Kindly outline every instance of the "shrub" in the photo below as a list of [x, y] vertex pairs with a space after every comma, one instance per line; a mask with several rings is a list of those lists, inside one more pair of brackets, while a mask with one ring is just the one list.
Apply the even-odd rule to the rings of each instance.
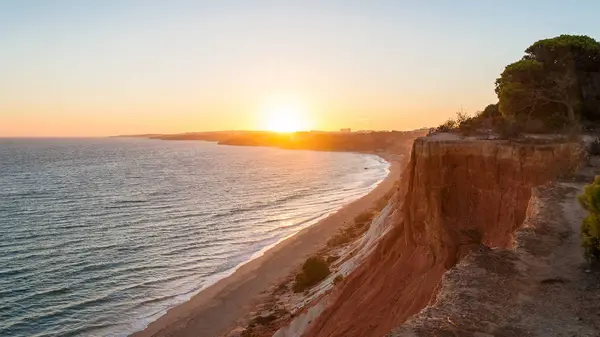
[[336, 247], [344, 245], [351, 242], [358, 237], [363, 234], [368, 230], [370, 226], [370, 222], [375, 215], [375, 211], [367, 211], [356, 216], [353, 224], [343, 229], [337, 234], [330, 238], [327, 243], [328, 247]]
[[494, 131], [498, 133], [501, 139], [511, 139], [519, 136], [520, 132], [520, 128], [518, 123], [514, 119], [510, 118], [503, 118], [494, 126]]
[[309, 257], [305, 262], [302, 267], [302, 271], [296, 275], [295, 281], [293, 286], [293, 290], [295, 293], [299, 293], [309, 289], [323, 280], [330, 274], [330, 271], [327, 262], [320, 257]]
[[343, 275], [340, 274], [336, 276], [333, 280], [333, 284], [336, 285], [341, 282], [342, 282], [344, 278]]
[[581, 242], [585, 258], [590, 262], [594, 262], [600, 260], [600, 176], [596, 176], [595, 180], [584, 188], [584, 193], [577, 198], [582, 207], [590, 213], [588, 215], [583, 221], [581, 226], [582, 242]]
[[332, 247], [336, 247], [344, 245], [350, 242], [351, 242], [354, 237], [354, 233], [351, 229], [346, 229], [335, 235], [327, 241], [327, 246]]
[[497, 119], [501, 117], [499, 109], [497, 102], [496, 104], [490, 104], [478, 115], [482, 117], [480, 118], [489, 119], [493, 119], [491, 120]]
[[461, 135], [466, 136], [470, 136], [474, 134], [476, 132], [479, 125], [477, 124], [481, 124], [481, 120], [474, 117], [473, 118], [469, 118], [465, 120], [458, 125], [458, 130]]
[[470, 118], [467, 113], [463, 112], [464, 111], [460, 111], [456, 113], [456, 120], [455, 122], [457, 126], [459, 126], [466, 123], [470, 120]]
[[435, 129], [435, 132], [454, 132], [458, 131], [463, 135], [468, 136], [472, 134], [480, 127], [483, 122], [482, 113], [479, 113], [476, 117], [471, 117], [466, 113], [462, 111], [456, 113], [456, 119], [449, 119], [444, 123], [439, 126]]
[[436, 131], [439, 132], [453, 132], [457, 125], [456, 121], [452, 119], [448, 119], [447, 121], [436, 128]]
[[552, 113], [547, 116], [543, 121], [545, 122], [546, 126], [546, 133], [553, 132], [563, 132], [566, 130], [571, 129], [578, 124], [574, 121], [571, 121], [565, 116], [559, 113]]
[[600, 155], [600, 138], [597, 137], [595, 140], [590, 143], [588, 147], [588, 151], [590, 155], [595, 156]]

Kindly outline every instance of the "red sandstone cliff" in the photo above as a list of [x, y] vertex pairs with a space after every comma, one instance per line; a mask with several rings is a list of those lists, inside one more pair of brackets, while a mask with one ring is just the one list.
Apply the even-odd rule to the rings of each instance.
[[351, 274], [337, 292], [331, 295], [327, 309], [311, 324], [305, 336], [331, 336], [348, 337], [383, 336], [430, 303], [435, 297], [437, 287], [445, 271], [452, 267], [470, 250], [485, 245], [493, 247], [509, 247], [512, 243], [512, 232], [523, 223], [532, 187], [553, 179], [562, 174], [573, 170], [579, 163], [579, 152], [576, 144], [562, 143], [539, 145], [510, 143], [506, 141], [440, 140], [433, 138], [420, 138], [415, 141], [410, 161], [403, 175], [401, 185], [391, 205], [397, 209], [386, 219], [393, 227], [366, 262]]

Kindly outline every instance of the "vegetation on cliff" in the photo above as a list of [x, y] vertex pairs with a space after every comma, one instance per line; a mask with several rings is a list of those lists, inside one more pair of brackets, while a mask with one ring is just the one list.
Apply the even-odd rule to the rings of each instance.
[[447, 122], [438, 127], [436, 131], [456, 130], [465, 133], [469, 133], [478, 128], [494, 128], [498, 133], [510, 136], [519, 132], [544, 133], [577, 129], [582, 125], [586, 126], [600, 122], [600, 43], [589, 36], [561, 35], [556, 37], [537, 41], [525, 50], [525, 55], [519, 60], [507, 66], [494, 84], [499, 103], [487, 106], [483, 111], [470, 118], [459, 118]]
[[309, 257], [305, 262], [302, 267], [301, 273], [297, 274], [293, 286], [293, 291], [297, 293], [303, 291], [312, 287], [320, 282], [326, 278], [330, 273], [329, 267], [327, 263], [323, 258], [319, 257]]
[[596, 261], [600, 260], [600, 176], [596, 176], [595, 180], [584, 188], [584, 193], [578, 197], [580, 205], [589, 212], [588, 216], [583, 220], [581, 227], [582, 241], [582, 249], [583, 247], [585, 257], [590, 261]]
[[366, 232], [369, 228], [371, 222], [377, 213], [373, 210], [369, 210], [356, 216], [352, 224], [343, 228], [327, 242], [327, 246], [332, 248], [344, 245], [349, 243], [355, 240]]
[[586, 89], [597, 76], [600, 69], [600, 43], [587, 36], [562, 35], [557, 37], [538, 41], [525, 50], [525, 56], [520, 60], [507, 66], [501, 75], [496, 81], [496, 90], [499, 100], [499, 109], [504, 117], [523, 117], [536, 118], [556, 127], [566, 123], [576, 123], [579, 118], [594, 121], [598, 119], [600, 107], [595, 104], [588, 104], [600, 98], [598, 91], [590, 92]]

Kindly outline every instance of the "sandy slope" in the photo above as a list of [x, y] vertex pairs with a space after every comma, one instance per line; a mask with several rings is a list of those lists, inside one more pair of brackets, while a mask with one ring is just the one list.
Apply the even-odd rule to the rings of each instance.
[[337, 212], [295, 235], [269, 250], [262, 256], [241, 267], [233, 274], [203, 291], [188, 301], [170, 310], [166, 314], [151, 324], [143, 331], [133, 334], [134, 337], [158, 336], [179, 336], [211, 337], [220, 335], [250, 312], [252, 312], [259, 295], [300, 267], [306, 258], [326, 245], [327, 240], [348, 222], [352, 221], [358, 215], [369, 209], [373, 208], [377, 201], [393, 188], [400, 176], [402, 156], [381, 155], [391, 163], [390, 174], [369, 194], [345, 206]]

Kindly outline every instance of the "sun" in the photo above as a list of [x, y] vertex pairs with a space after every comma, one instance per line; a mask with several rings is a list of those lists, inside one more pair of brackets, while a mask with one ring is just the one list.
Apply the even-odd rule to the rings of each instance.
[[308, 130], [309, 124], [306, 118], [306, 114], [302, 112], [300, 108], [289, 106], [282, 106], [278, 107], [274, 107], [268, 110], [266, 116], [266, 129], [270, 131], [279, 132], [290, 132], [303, 131]]

